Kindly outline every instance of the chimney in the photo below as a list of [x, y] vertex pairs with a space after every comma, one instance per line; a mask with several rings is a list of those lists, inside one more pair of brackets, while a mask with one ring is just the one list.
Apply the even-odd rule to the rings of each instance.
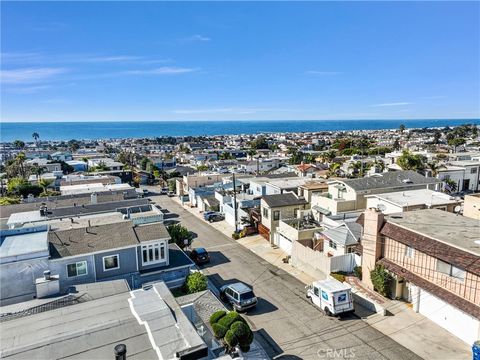
[[361, 239], [361, 243], [363, 248], [362, 261], [362, 281], [368, 288], [373, 289], [373, 285], [370, 278], [370, 271], [374, 269], [376, 262], [382, 257], [382, 240], [380, 232], [384, 222], [384, 217], [383, 213], [375, 208], [369, 208], [364, 213], [364, 228], [363, 235]]
[[91, 204], [97, 204], [97, 195], [96, 193], [92, 193], [90, 197], [91, 197]]

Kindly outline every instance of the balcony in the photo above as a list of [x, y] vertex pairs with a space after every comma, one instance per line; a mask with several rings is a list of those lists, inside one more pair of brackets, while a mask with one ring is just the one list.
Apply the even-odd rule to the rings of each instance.
[[313, 220], [311, 216], [306, 216], [302, 218], [297, 218], [281, 219], [279, 225], [278, 232], [282, 234], [293, 241], [311, 239], [314, 237], [314, 233], [322, 230], [323, 229], [317, 221]]

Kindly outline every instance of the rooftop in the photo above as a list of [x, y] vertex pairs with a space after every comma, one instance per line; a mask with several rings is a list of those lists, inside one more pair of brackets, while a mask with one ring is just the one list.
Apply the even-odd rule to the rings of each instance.
[[459, 201], [447, 194], [446, 194], [428, 189], [418, 189], [416, 190], [412, 190], [397, 192], [369, 195], [366, 197], [374, 197], [396, 205], [403, 206], [412, 206], [425, 204], [430, 206], [459, 203]]
[[100, 251], [137, 245], [142, 242], [160, 239], [169, 239], [170, 237], [167, 230], [163, 224], [157, 223], [135, 226], [131, 220], [119, 223], [107, 224], [102, 225], [49, 232], [48, 237], [50, 245], [51, 258], [59, 258], [84, 254]]
[[9, 230], [1, 232], [0, 236], [0, 262], [8, 262], [9, 259], [24, 259], [24, 256], [31, 258], [33, 254], [44, 255], [42, 256], [48, 255], [48, 244], [47, 227], [37, 229], [31, 229], [31, 231], [23, 231]]
[[442, 181], [432, 177], [426, 177], [414, 171], [409, 170], [407, 171], [399, 171], [387, 172], [367, 177], [355, 179], [346, 179], [341, 181], [355, 190], [365, 190], [391, 188], [407, 188], [412, 186], [434, 184], [441, 183]]
[[261, 198], [270, 208], [277, 207], [287, 206], [300, 205], [304, 205], [308, 203], [304, 198], [298, 197], [293, 193], [287, 192], [288, 193], [269, 195], [265, 195]]
[[436, 209], [428, 209], [424, 210], [414, 211], [385, 216], [388, 222], [417, 233], [424, 236], [444, 243], [451, 246], [480, 256], [480, 243], [476, 242], [480, 240], [480, 224], [477, 220], [452, 213]]

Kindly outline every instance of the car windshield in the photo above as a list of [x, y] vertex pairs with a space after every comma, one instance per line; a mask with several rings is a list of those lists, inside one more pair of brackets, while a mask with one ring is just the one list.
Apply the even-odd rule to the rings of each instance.
[[203, 248], [197, 248], [196, 250], [197, 254], [202, 254], [206, 253], [206, 250]]
[[240, 299], [243, 300], [248, 300], [254, 298], [255, 296], [253, 292], [254, 291], [250, 291], [245, 293], [240, 294]]

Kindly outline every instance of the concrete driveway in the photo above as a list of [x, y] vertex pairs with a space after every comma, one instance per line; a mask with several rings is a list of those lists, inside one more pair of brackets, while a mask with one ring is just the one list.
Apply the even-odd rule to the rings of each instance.
[[163, 208], [168, 209], [166, 220], [179, 221], [196, 235], [193, 245], [205, 247], [210, 253], [211, 263], [201, 267], [203, 271], [217, 288], [226, 283], [241, 281], [253, 287], [256, 294], [259, 298], [259, 305], [245, 314], [255, 333], [256, 339], [261, 343], [271, 358], [286, 359], [418, 359], [421, 358], [355, 316], [341, 319], [327, 317], [318, 309], [311, 305], [305, 297], [304, 284], [286, 272], [272, 265], [186, 210], [172, 199], [166, 196], [150, 196], [150, 198]]

